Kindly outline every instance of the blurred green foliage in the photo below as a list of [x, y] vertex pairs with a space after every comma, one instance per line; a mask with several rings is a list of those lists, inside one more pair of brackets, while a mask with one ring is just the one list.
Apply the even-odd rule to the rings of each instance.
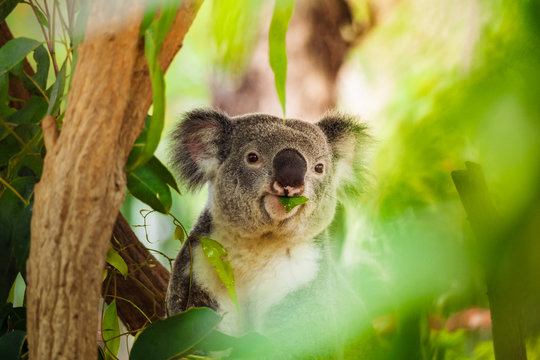
[[[378, 108], [367, 118], [375, 140], [369, 152], [367, 186], [356, 207], [340, 208], [332, 228], [343, 270], [362, 298], [371, 317], [358, 326], [360, 339], [368, 328], [374, 327], [381, 348], [380, 359], [494, 359], [492, 338], [490, 330], [463, 322], [456, 328], [449, 326], [468, 310], [489, 307], [485, 281], [502, 268], [515, 283], [508, 295], [521, 308], [529, 359], [540, 358], [540, 315], [537, 310], [540, 300], [540, 244], [537, 240], [540, 226], [540, 105], [540, 3], [530, 0], [497, 0], [457, 1], [403, 0], [395, 4], [350, 55], [347, 64], [362, 74], [368, 92], [345, 94], [341, 100], [344, 109], [350, 108], [346, 100], [378, 103]], [[188, 35], [183, 48], [166, 76], [168, 105], [165, 126], [169, 128], [180, 112], [211, 103], [211, 91], [206, 79], [226, 71], [241, 76], [255, 43], [265, 7], [264, 1], [206, 0]], [[482, 165], [489, 190], [501, 219], [492, 225], [502, 244], [495, 253], [478, 242], [471, 229], [449, 173], [464, 167], [465, 161], [474, 161]], [[171, 191], [173, 201], [164, 208], [177, 216], [189, 230], [201, 208], [206, 194], [180, 196]], [[29, 10], [20, 5], [7, 21], [16, 35], [39, 38], [39, 27]], [[148, 229], [151, 239], [169, 239], [156, 245], [171, 257], [175, 255], [180, 245], [173, 239], [174, 225], [161, 217]], [[6, 191], [0, 200], [10, 204], [1, 211], [21, 215], [20, 225], [9, 225], [9, 234], [19, 230], [25, 240], [30, 236], [21, 230], [28, 221], [30, 209]], [[25, 167], [34, 170], [16, 182], [6, 179], [27, 201], [40, 171], [40, 162], [35, 163], [29, 158]], [[9, 303], [2, 311], [2, 333], [8, 325], [18, 331], [23, 327], [18, 314]], [[123, 209], [131, 223], [138, 223], [136, 212], [144, 205], [129, 196]], [[16, 270], [24, 272], [21, 262], [27, 251], [27, 242], [20, 242], [12, 260]], [[34, 124], [21, 123], [16, 130], [26, 142], [36, 133]], [[42, 115], [47, 107], [35, 97], [25, 110]], [[366, 17], [365, 2], [350, 0], [356, 17]], [[45, 87], [50, 95], [56, 78], [51, 67]], [[156, 157], [167, 159], [166, 141], [161, 141]], [[45, 64], [36, 53], [29, 63]], [[3, 150], [0, 158], [7, 164], [10, 157]], [[7, 145], [20, 151], [24, 148], [14, 142]], [[66, 52], [59, 47], [58, 57], [63, 58]], [[38, 141], [35, 151], [42, 152], [42, 144]], [[19, 333], [14, 333], [16, 343], [20, 344]], [[6, 131], [1, 129], [2, 139], [7, 139]], [[7, 279], [12, 283], [17, 271]], [[490, 268], [481, 260], [487, 257]]]

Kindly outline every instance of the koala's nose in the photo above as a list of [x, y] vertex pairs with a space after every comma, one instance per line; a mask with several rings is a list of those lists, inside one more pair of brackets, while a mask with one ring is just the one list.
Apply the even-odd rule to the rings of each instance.
[[304, 158], [299, 152], [293, 149], [284, 149], [278, 152], [273, 161], [274, 175], [274, 180], [271, 188], [280, 195], [287, 196], [298, 196], [302, 194], [304, 190], [304, 178], [307, 168], [306, 160]]

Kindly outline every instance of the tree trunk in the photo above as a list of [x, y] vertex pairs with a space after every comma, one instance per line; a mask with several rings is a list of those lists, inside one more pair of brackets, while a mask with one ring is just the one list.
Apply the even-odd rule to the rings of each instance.
[[[28, 279], [27, 297], [28, 339], [31, 359], [97, 359], [97, 347], [95, 339], [98, 323], [97, 316], [103, 270], [112, 230], [125, 194], [125, 162], [135, 140], [144, 125], [145, 116], [151, 103], [151, 87], [144, 52], [144, 45], [139, 35], [144, 2], [123, 0], [113, 1], [95, 0], [89, 16], [86, 40], [79, 48], [79, 58], [73, 80], [61, 133], [58, 138], [55, 120], [50, 117], [43, 120], [44, 139], [47, 150], [42, 177], [35, 189], [35, 198], [31, 229], [31, 250], [27, 265]], [[165, 41], [160, 57], [162, 68], [166, 69], [181, 46], [184, 36], [203, 0], [183, 1], [172, 28]]]

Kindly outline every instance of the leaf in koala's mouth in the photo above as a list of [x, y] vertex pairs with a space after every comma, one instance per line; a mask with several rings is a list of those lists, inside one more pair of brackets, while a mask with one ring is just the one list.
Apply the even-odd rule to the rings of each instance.
[[293, 197], [289, 197], [279, 196], [279, 198], [282, 204], [285, 208], [287, 213], [288, 212], [289, 212], [294, 208], [299, 205], [303, 204], [309, 200], [309, 199], [303, 196]]

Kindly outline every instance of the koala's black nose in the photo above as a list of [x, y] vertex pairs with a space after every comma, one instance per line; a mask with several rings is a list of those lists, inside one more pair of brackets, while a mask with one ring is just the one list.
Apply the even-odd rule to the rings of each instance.
[[293, 149], [284, 149], [278, 152], [273, 161], [274, 175], [274, 180], [272, 187], [279, 195], [290, 196], [297, 196], [303, 193], [304, 187], [304, 178], [307, 168], [306, 160], [299, 152]]

